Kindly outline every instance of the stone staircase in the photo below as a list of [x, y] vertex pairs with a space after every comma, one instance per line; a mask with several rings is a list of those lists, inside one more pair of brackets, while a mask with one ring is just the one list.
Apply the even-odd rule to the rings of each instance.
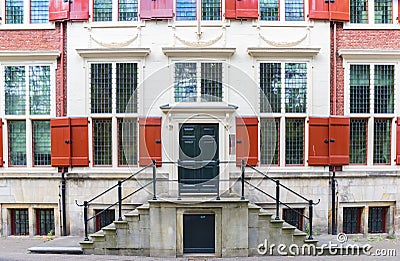
[[[216, 226], [221, 225], [220, 232], [216, 232], [221, 238], [220, 242], [216, 239], [215, 257], [227, 257], [273, 255], [282, 254], [277, 252], [278, 245], [282, 244], [286, 246], [286, 252], [293, 243], [300, 249], [303, 245], [316, 246], [318, 240], [309, 240], [306, 233], [281, 220], [275, 220], [274, 214], [246, 201], [234, 200], [214, 200], [206, 202], [185, 202], [180, 201], [170, 202], [150, 201], [125, 214], [123, 221], [116, 221], [97, 232], [89, 236], [90, 240], [79, 242], [85, 254], [150, 256], [167, 257], [175, 257], [183, 255], [182, 231], [183, 227], [178, 226], [181, 219], [178, 214], [187, 211], [215, 210], [215, 215], [221, 218], [221, 223], [216, 222]], [[168, 224], [156, 225], [164, 218]], [[294, 253], [288, 252], [288, 256]], [[223, 231], [228, 229], [232, 231]]]

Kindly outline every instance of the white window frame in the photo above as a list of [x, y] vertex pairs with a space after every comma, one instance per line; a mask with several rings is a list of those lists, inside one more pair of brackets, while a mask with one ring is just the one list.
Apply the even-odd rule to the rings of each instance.
[[125, 26], [130, 27], [134, 26], [143, 25], [144, 21], [140, 19], [139, 15], [140, 13], [140, 0], [138, 0], [137, 19], [136, 21], [119, 21], [119, 1], [112, 0], [112, 20], [110, 21], [94, 21], [94, 0], [91, 0], [90, 3], [89, 8], [89, 12], [90, 16], [89, 20], [91, 24], [90, 27], [104, 27]]

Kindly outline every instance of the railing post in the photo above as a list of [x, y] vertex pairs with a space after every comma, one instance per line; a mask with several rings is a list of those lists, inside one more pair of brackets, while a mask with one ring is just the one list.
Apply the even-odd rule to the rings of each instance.
[[87, 222], [88, 216], [88, 202], [86, 201], [83, 202], [84, 206], [84, 228], [85, 236], [84, 241], [89, 241], [88, 236], [88, 229], [87, 224], [88, 226]]
[[119, 212], [119, 216], [118, 221], [122, 221], [122, 183], [120, 179], [118, 182], [118, 200]]
[[245, 200], [244, 192], [244, 188], [245, 174], [245, 162], [243, 158], [241, 161], [241, 200]]
[[313, 200], [309, 200], [309, 235], [308, 239], [313, 239]]
[[280, 219], [279, 216], [280, 198], [280, 181], [278, 180], [276, 180], [276, 215], [275, 220], [279, 220]]
[[153, 200], [157, 200], [156, 193], [156, 162], [157, 161], [153, 160], [153, 167], [152, 165], [153, 171]]

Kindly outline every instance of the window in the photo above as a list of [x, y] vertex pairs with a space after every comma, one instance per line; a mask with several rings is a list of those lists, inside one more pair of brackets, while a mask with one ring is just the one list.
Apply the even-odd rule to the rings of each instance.
[[375, 16], [375, 23], [378, 24], [388, 24], [392, 23], [392, 0], [375, 0], [374, 10]]
[[38, 209], [36, 212], [36, 234], [39, 235], [46, 235], [51, 231], [52, 231], [53, 236], [55, 232], [54, 215], [54, 210], [52, 209]]
[[356, 24], [393, 24], [394, 21], [393, 16], [394, 16], [393, 9], [393, 0], [350, 0], [350, 22]]
[[279, 19], [279, 0], [260, 0], [259, 7], [260, 16], [260, 20], [271, 21], [278, 21]]
[[[292, 63], [294, 62], [281, 63], [274, 62], [272, 63], [260, 63], [260, 103], [261, 121], [260, 125], [261, 143], [261, 164], [273, 164], [300, 165], [304, 164], [304, 138], [305, 120], [307, 109], [307, 63]], [[284, 140], [280, 141], [281, 136], [279, 136], [280, 130], [284, 130], [285, 135]], [[284, 146], [284, 151], [279, 150], [283, 141]], [[272, 112], [273, 122], [270, 118]], [[280, 162], [281, 157], [283, 161]]]
[[222, 76], [223, 72], [223, 68], [222, 63], [212, 63], [199, 62], [195, 63], [175, 63], [175, 84], [174, 94], [176, 102], [195, 102], [199, 101], [204, 102], [220, 102], [223, 98], [223, 80]]
[[196, 0], [177, 0], [176, 3], [176, 20], [178, 21], [187, 20], [185, 21], [192, 20], [196, 20], [197, 15], [196, 14]]
[[103, 210], [105, 211], [99, 210], [95, 210], [96, 216], [94, 220], [95, 220], [95, 227], [96, 231], [98, 231], [104, 227], [112, 223], [115, 219], [115, 210]]
[[350, 21], [351, 23], [355, 23], [364, 24], [368, 22], [368, 0], [351, 0], [350, 3]]
[[28, 209], [12, 209], [11, 212], [11, 235], [29, 235], [29, 226]]
[[304, 1], [302, 0], [285, 0], [285, 20], [288, 21], [304, 21]]
[[[367, 164], [367, 151], [371, 151], [373, 158], [372, 160], [373, 164], [391, 164], [391, 140], [392, 124], [394, 117], [394, 80], [395, 70], [394, 65], [376, 64], [350, 64], [350, 110], [351, 119], [350, 128], [350, 164]], [[372, 138], [370, 147], [368, 149], [368, 137]]]
[[202, 20], [221, 20], [221, 0], [202, 0]]
[[387, 215], [389, 208], [387, 207], [369, 207], [368, 218], [368, 233], [386, 233], [386, 221]]
[[[107, 0], [94, 0], [93, 9], [93, 21], [101, 22], [108, 21], [138, 21], [138, 0], [121, 0], [117, 1]], [[118, 16], [113, 17], [113, 9], [118, 11]]]
[[[137, 121], [136, 117], [137, 109], [138, 63], [92, 63], [90, 66], [91, 109], [93, 133], [93, 164], [97, 166], [104, 166], [121, 165], [136, 164], [137, 158]], [[114, 134], [118, 141], [118, 144], [113, 144], [113, 140]], [[118, 149], [115, 159], [113, 157], [113, 151]]]
[[259, 19], [262, 21], [305, 21], [304, 16], [305, 18], [304, 12], [305, 8], [304, 4], [304, 0], [259, 0]]
[[[8, 158], [9, 166], [50, 166], [50, 129], [49, 120], [51, 112], [51, 67], [48, 65], [14, 65], [12, 66], [4, 66], [4, 93], [5, 99], [4, 112], [7, 124], [8, 138]], [[32, 159], [28, 158], [28, 155], [32, 155]], [[27, 141], [27, 138], [32, 140]]]
[[32, 24], [43, 23], [47, 23], [49, 19], [49, 0], [31, 0], [30, 13], [31, 13], [30, 17], [31, 21]]
[[361, 220], [362, 208], [360, 207], [346, 207], [348, 208], [343, 208], [343, 233], [350, 234], [361, 233]]
[[[32, 0], [28, 1], [24, 0], [5, 0], [5, 6], [6, 18], [5, 20], [6, 24], [22, 24], [30, 22], [32, 24], [37, 24], [48, 23], [49, 15], [49, 0]], [[25, 4], [26, 2], [30, 4], [27, 7]], [[27, 16], [28, 20], [25, 19]]]
[[23, 24], [24, 20], [24, 0], [6, 0], [6, 23], [9, 24]]
[[283, 220], [284, 220], [288, 223], [296, 227], [297, 229], [302, 230], [303, 230], [303, 216], [304, 209], [299, 208], [296, 208], [292, 209], [283, 209]]
[[176, 0], [176, 21], [192, 21], [197, 19], [198, 15], [196, 10], [200, 10], [201, 14], [200, 15], [201, 19], [209, 21], [214, 20], [221, 20], [221, 0], [203, 0], [199, 1], [193, 0]]

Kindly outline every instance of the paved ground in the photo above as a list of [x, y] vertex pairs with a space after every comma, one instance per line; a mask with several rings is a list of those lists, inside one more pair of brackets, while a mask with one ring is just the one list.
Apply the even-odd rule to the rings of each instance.
[[[284, 260], [288, 259], [301, 260], [336, 260], [340, 259], [353, 260], [400, 260], [400, 238], [396, 239], [388, 239], [384, 237], [375, 236], [363, 237], [353, 237], [347, 243], [363, 246], [370, 244], [373, 248], [369, 251], [375, 255], [371, 256], [362, 255], [358, 256], [356, 255], [330, 256], [306, 256], [288, 257], [268, 257], [264, 256], [247, 258], [242, 258], [220, 259], [214, 258], [192, 257], [173, 259], [156, 258], [127, 256], [105, 256], [83, 255], [59, 254], [37, 254], [28, 252], [28, 248], [35, 247], [46, 247], [50, 248], [57, 247], [79, 247], [78, 242], [83, 239], [79, 237], [61, 237], [48, 240], [44, 237], [14, 237], [0, 238], [0, 261], [18, 260], [39, 260], [44, 261], [49, 260], [53, 261], [62, 260], [140, 260], [148, 261], [153, 260], [170, 260], [193, 261], [197, 260], [201, 261], [206, 260], [247, 260], [251, 261], [260, 260]], [[338, 244], [336, 237], [328, 235], [317, 237], [321, 243], [329, 244], [330, 241], [333, 244]], [[394, 256], [388, 257], [389, 254]]]

